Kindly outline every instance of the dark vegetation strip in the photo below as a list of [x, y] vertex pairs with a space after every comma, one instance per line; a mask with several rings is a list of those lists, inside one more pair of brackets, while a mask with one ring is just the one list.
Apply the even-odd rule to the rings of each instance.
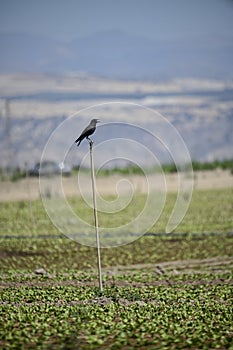
[[[203, 233], [195, 232], [177, 232], [167, 233], [161, 232], [157, 233], [149, 232], [144, 234], [143, 236], [167, 237], [170, 238], [180, 237], [187, 238], [187, 237], [195, 239], [195, 237], [200, 240], [202, 236], [206, 237], [207, 236], [218, 236], [220, 235], [233, 236], [233, 231], [222, 233], [224, 232], [201, 232]], [[76, 234], [71, 234], [68, 237], [63, 234], [40, 234], [32, 235], [28, 234], [20, 235], [13, 235], [9, 234], [4, 235], [0, 234], [0, 240], [3, 239], [51, 239], [72, 238], [74, 239], [80, 237], [80, 233]], [[133, 234], [137, 237], [140, 237], [140, 234]]]
[[[225, 159], [223, 160], [215, 160], [211, 162], [203, 162], [192, 160], [192, 167], [194, 171], [201, 171], [221, 169], [224, 170], [230, 170], [233, 175], [233, 159]], [[110, 176], [114, 174], [129, 175], [137, 174], [138, 175], [145, 175], [141, 168], [137, 166], [132, 166], [130, 165], [125, 167], [115, 167], [111, 169], [102, 169], [98, 171], [98, 176]], [[0, 168], [0, 180], [6, 180], [17, 181], [27, 176], [25, 169], [16, 168], [12, 170], [12, 173], [7, 176], [5, 173], [4, 169]], [[162, 169], [164, 173], [171, 174], [177, 172], [177, 166], [173, 163], [166, 164], [162, 164]], [[80, 170], [85, 171], [89, 171], [89, 169], [78, 166], [73, 166], [73, 174]], [[155, 172], [160, 171], [160, 168], [152, 167], [146, 170], [151, 173]]]
[[[185, 280], [175, 281], [167, 279], [165, 280], [152, 281], [148, 282], [136, 282], [132, 281], [120, 280], [119, 281], [114, 279], [114, 281], [110, 280], [104, 282], [104, 287], [109, 286], [115, 286], [120, 287], [129, 286], [138, 288], [142, 288], [146, 286], [172, 286], [190, 285], [194, 285], [198, 286], [199, 285], [233, 285], [233, 279], [227, 278], [217, 278], [212, 280], [200, 279], [192, 280]], [[61, 281], [54, 281], [38, 281], [30, 282], [32, 281], [18, 282], [0, 282], [0, 288], [11, 288], [34, 287], [43, 287], [41, 288], [48, 287], [65, 286], [82, 287], [98, 287], [98, 281], [89, 281], [83, 282], [75, 280]], [[0, 301], [0, 304], [5, 304], [5, 302]]]

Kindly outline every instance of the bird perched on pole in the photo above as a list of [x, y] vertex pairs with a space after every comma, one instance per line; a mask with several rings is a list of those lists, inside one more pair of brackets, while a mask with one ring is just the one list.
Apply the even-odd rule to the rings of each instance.
[[78, 139], [75, 140], [75, 144], [76, 142], [78, 147], [79, 146], [83, 139], [86, 138], [90, 141], [91, 141], [89, 137], [91, 135], [95, 132], [96, 128], [96, 124], [101, 121], [98, 119], [92, 119], [89, 125], [86, 127], [78, 138]]

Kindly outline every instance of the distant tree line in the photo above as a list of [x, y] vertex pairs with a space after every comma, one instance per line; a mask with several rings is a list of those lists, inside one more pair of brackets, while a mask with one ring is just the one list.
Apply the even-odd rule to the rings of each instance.
[[[192, 161], [192, 166], [194, 171], [214, 170], [216, 169], [229, 170], [230, 170], [233, 175], [233, 159], [226, 159], [224, 160], [215, 160], [211, 162], [208, 162]], [[165, 173], [173, 173], [177, 172], [177, 168], [176, 165], [171, 163], [172, 164], [168, 164], [162, 165], [162, 168]]]
[[[192, 166], [194, 171], [215, 170], [215, 169], [230, 170], [233, 175], [233, 159], [228, 159], [226, 160], [215, 160], [211, 162], [206, 162], [192, 161]], [[129, 165], [124, 167], [116, 167], [107, 169], [103, 169], [99, 170], [97, 175], [108, 176], [113, 174], [128, 175], [135, 175], [133, 174], [141, 175], [145, 172], [141, 167], [133, 165]], [[168, 164], [164, 164], [161, 166], [164, 173], [171, 174], [177, 172], [177, 167], [173, 162]], [[146, 173], [154, 173], [160, 171], [160, 167], [154, 167], [150, 168], [145, 168]], [[85, 171], [89, 171], [89, 169], [80, 169], [79, 167], [75, 167], [74, 170], [78, 171], [80, 170]]]
[[221, 161], [219, 160], [215, 160], [211, 162], [203, 162], [193, 161], [192, 164], [194, 171], [203, 170], [214, 170], [218, 168], [225, 170], [229, 170], [233, 171], [233, 159], [226, 159]]
[[[215, 169], [230, 170], [233, 176], [233, 159], [226, 159], [224, 160], [215, 160], [211, 162], [192, 161], [192, 166], [194, 171], [215, 170]], [[138, 166], [133, 165], [129, 165], [124, 167], [117, 167], [106, 169], [108, 168], [103, 168], [97, 171], [97, 176], [109, 176], [114, 174], [125, 175], [144, 175], [144, 169]], [[16, 181], [26, 177], [27, 173], [24, 169], [20, 169], [19, 167], [10, 170], [12, 172], [6, 173], [5, 169], [0, 168], [0, 180], [4, 181], [5, 180]], [[164, 164], [161, 166], [164, 173], [171, 174], [177, 172], [177, 166], [173, 163], [168, 164]], [[74, 166], [72, 170], [73, 175], [79, 171], [85, 172], [89, 172], [91, 170], [88, 168], [81, 168], [78, 166]], [[154, 173], [160, 171], [160, 168], [156, 167], [146, 168], [146, 173]]]

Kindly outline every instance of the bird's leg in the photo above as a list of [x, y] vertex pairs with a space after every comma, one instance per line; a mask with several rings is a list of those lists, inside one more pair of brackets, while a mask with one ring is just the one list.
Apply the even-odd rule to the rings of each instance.
[[87, 136], [86, 139], [88, 139], [90, 145], [93, 145], [94, 142]]

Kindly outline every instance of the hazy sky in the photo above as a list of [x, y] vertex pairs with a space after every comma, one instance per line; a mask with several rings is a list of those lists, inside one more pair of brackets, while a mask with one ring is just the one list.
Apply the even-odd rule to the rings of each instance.
[[39, 0], [0, 0], [0, 31], [20, 32], [38, 34], [42, 34], [50, 37], [64, 40], [68, 40], [105, 30], [121, 30], [129, 33], [133, 33], [148, 37], [154, 37], [163, 39], [176, 36], [179, 37], [190, 35], [190, 38], [201, 35], [217, 35], [222, 36], [229, 35], [233, 35], [233, 0]]

